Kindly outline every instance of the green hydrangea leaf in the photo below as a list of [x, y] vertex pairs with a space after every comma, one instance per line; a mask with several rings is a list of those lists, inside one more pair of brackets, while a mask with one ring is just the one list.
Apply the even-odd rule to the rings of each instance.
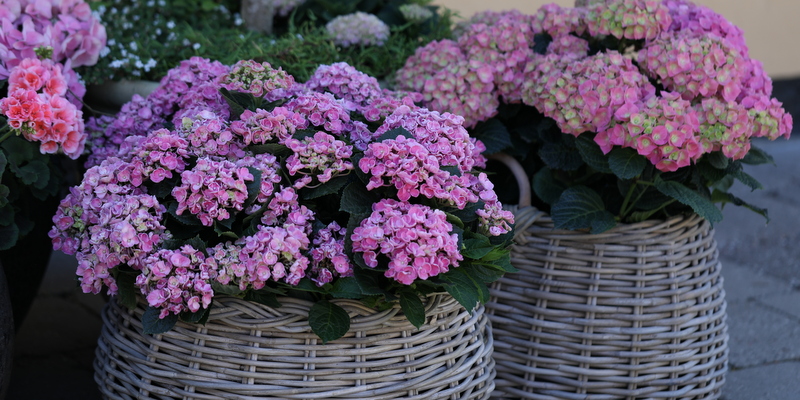
[[712, 201], [699, 193], [676, 181], [664, 181], [661, 176], [657, 176], [654, 182], [657, 190], [685, 205], [691, 207], [693, 211], [703, 218], [707, 220], [713, 224], [721, 221], [723, 217], [721, 211], [716, 207]]
[[193, 324], [202, 324], [204, 325], [207, 321], [210, 314], [210, 305], [209, 308], [201, 308], [195, 312], [182, 312], [179, 318], [182, 321]]
[[277, 157], [283, 157], [291, 155], [293, 152], [286, 146], [282, 144], [276, 143], [267, 143], [263, 144], [254, 144], [247, 146], [247, 149], [251, 151], [255, 154], [261, 154], [268, 153], [276, 156]]
[[179, 317], [178, 315], [170, 313], [162, 319], [159, 318], [160, 310], [149, 305], [145, 310], [142, 316], [142, 324], [143, 334], [155, 335], [164, 333], [172, 329], [178, 321]]
[[741, 169], [735, 169], [731, 174], [734, 178], [749, 187], [751, 191], [763, 189], [763, 185], [754, 177], [746, 173]]
[[546, 203], [551, 205], [556, 202], [561, 195], [568, 187], [555, 179], [550, 168], [542, 168], [534, 174], [532, 181], [533, 190], [537, 197]]
[[404, 290], [399, 293], [399, 302], [402, 311], [412, 325], [419, 329], [426, 321], [425, 309], [420, 297], [414, 292], [410, 290]]
[[376, 201], [375, 196], [366, 189], [363, 185], [358, 182], [353, 182], [346, 186], [343, 192], [339, 210], [351, 214], [370, 214], [372, 211], [372, 206]]
[[503, 151], [512, 146], [511, 136], [506, 126], [499, 120], [495, 118], [492, 118], [488, 120], [478, 123], [472, 131], [472, 136], [481, 141], [487, 147], [483, 154], [492, 154]]
[[615, 175], [621, 179], [631, 179], [641, 174], [644, 170], [647, 164], [647, 159], [643, 156], [639, 155], [634, 149], [628, 148], [613, 148], [609, 154], [608, 159], [608, 163], [611, 170]]
[[444, 286], [446, 291], [451, 295], [463, 306], [468, 310], [473, 310], [481, 302], [487, 302], [489, 298], [489, 294], [488, 287], [476, 277], [469, 274], [468, 270], [460, 268], [455, 268], [440, 276], [446, 283]]
[[774, 158], [762, 149], [752, 145], [750, 149], [746, 155], [740, 161], [743, 163], [751, 165], [771, 164], [775, 165]]
[[5, 152], [0, 151], [0, 176], [5, 173], [5, 170], [8, 163], [8, 161], [6, 157]]
[[250, 301], [267, 306], [273, 308], [278, 308], [282, 305], [277, 299], [277, 295], [274, 291], [268, 290], [249, 290], [245, 295], [244, 299]]
[[567, 189], [552, 206], [551, 211], [551, 216], [557, 229], [567, 229], [571, 230], [590, 229], [590, 233], [600, 233], [612, 228], [617, 224], [614, 217], [610, 212], [606, 210], [602, 198], [593, 190], [585, 186], [579, 185]]
[[243, 292], [238, 286], [222, 284], [213, 280], [211, 284], [215, 294], [222, 295], [226, 295], [236, 297], [240, 297], [240, 298], [244, 296]]
[[712, 166], [718, 169], [723, 169], [727, 168], [730, 161], [730, 159], [724, 155], [721, 151], [715, 151], [708, 154], [704, 157]]
[[492, 251], [496, 247], [491, 244], [488, 238], [479, 234], [478, 237], [474, 237], [464, 240], [464, 249], [462, 249], [461, 254], [465, 257], [473, 259], [481, 259]]
[[117, 301], [123, 306], [131, 310], [135, 309], [137, 305], [137, 294], [142, 292], [136, 288], [135, 283], [136, 276], [138, 271], [123, 271], [118, 269], [118, 271], [115, 277], [118, 286]]
[[325, 183], [323, 183], [316, 187], [312, 188], [305, 188], [301, 189], [302, 192], [301, 197], [304, 199], [313, 199], [332, 194], [337, 193], [346, 185], [351, 181], [349, 174], [348, 176], [339, 176], [332, 179]]
[[14, 246], [19, 238], [19, 230], [16, 223], [12, 223], [8, 225], [0, 226], [0, 250], [7, 250]]
[[598, 144], [590, 137], [584, 134], [577, 137], [575, 144], [584, 162], [593, 169], [601, 173], [612, 173], [609, 164], [608, 157], [603, 152]]
[[309, 318], [308, 316], [309, 325], [314, 333], [325, 343], [340, 338], [346, 334], [350, 327], [350, 318], [347, 312], [339, 306], [325, 300], [321, 300], [313, 305], [309, 312]]
[[[557, 142], [545, 142], [538, 153], [543, 162], [550, 168], [565, 171], [572, 171], [576, 170], [583, 165], [583, 159], [574, 144], [574, 139], [564, 139], [563, 141]], [[573, 136], [562, 135], [571, 138]]]
[[220, 92], [230, 107], [230, 120], [237, 120], [245, 110], [255, 111], [255, 104], [253, 96], [248, 93], [234, 91], [230, 91], [225, 88], [220, 88]]
[[385, 140], [395, 140], [398, 136], [403, 136], [409, 139], [414, 139], [414, 136], [407, 130], [401, 127], [399, 127], [390, 130], [384, 133], [375, 140], [375, 142], [381, 142]]
[[341, 277], [336, 280], [330, 293], [331, 296], [335, 298], [360, 299], [365, 295], [362, 291], [361, 287], [355, 277]]
[[15, 211], [12, 205], [7, 203], [6, 205], [0, 208], [0, 226], [6, 226], [13, 223], [15, 219]]
[[712, 193], [712, 201], [715, 203], [729, 203], [733, 204], [737, 206], [743, 206], [748, 209], [764, 217], [769, 224], [770, 220], [767, 209], [755, 206], [746, 202], [730, 193], [718, 190], [715, 189]]

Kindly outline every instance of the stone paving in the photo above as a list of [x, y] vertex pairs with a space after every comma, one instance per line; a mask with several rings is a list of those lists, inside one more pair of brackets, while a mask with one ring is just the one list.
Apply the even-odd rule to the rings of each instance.
[[[772, 221], [766, 226], [762, 217], [742, 208], [730, 206], [724, 210], [725, 220], [717, 226], [716, 236], [723, 264], [723, 275], [728, 304], [730, 367], [723, 393], [722, 400], [800, 400], [800, 244], [800, 161], [800, 140], [796, 131], [794, 140], [773, 142], [757, 141], [756, 145], [766, 150], [775, 157], [777, 166], [767, 165], [746, 169], [749, 173], [761, 181], [767, 189], [750, 193], [748, 188], [736, 187], [736, 194], [752, 203], [769, 209]], [[75, 261], [71, 257], [55, 252], [37, 299], [15, 340], [15, 357], [7, 400], [92, 400], [101, 398], [93, 379], [92, 364], [96, 339], [99, 335], [101, 323], [98, 313], [104, 302], [103, 297], [80, 293], [74, 282]]]

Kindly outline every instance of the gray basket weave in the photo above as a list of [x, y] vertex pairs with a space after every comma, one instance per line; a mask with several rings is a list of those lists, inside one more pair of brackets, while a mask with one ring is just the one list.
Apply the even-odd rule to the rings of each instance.
[[169, 332], [158, 335], [143, 335], [140, 320], [143, 310], [141, 304], [134, 312], [125, 309], [112, 300], [103, 311], [103, 326], [96, 353], [95, 379], [104, 398], [111, 399], [475, 399], [487, 399], [494, 386], [494, 362], [491, 356], [493, 345], [491, 329], [482, 306], [470, 314], [449, 295], [436, 295], [427, 298], [427, 323], [417, 331], [396, 308], [378, 312], [355, 301], [334, 300], [353, 316], [350, 332], [345, 337], [323, 344], [309, 329], [306, 316], [312, 303], [292, 298], [281, 298], [282, 307], [276, 309], [230, 297], [216, 298], [207, 325], [191, 325], [180, 322]]
[[719, 399], [728, 367], [728, 343], [725, 294], [713, 229], [708, 222], [695, 215], [674, 217], [664, 221], [650, 221], [634, 224], [622, 224], [602, 234], [556, 230], [548, 214], [529, 206], [525, 206], [515, 211], [517, 227], [516, 243], [512, 249], [512, 263], [520, 272], [503, 276], [491, 289], [492, 299], [486, 306], [493, 327], [497, 368], [496, 389], [491, 398], [538, 399], [593, 399]]

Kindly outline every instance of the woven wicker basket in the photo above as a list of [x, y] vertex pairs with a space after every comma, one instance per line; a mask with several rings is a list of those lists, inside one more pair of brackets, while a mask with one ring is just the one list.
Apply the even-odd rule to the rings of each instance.
[[724, 383], [728, 357], [725, 295], [713, 230], [710, 224], [697, 216], [677, 216], [664, 221], [650, 221], [634, 224], [622, 224], [602, 234], [557, 230], [547, 214], [529, 206], [515, 210], [517, 229], [516, 243], [512, 249], [512, 263], [521, 272], [504, 276], [491, 287], [492, 300], [486, 307], [493, 326], [497, 367], [496, 389], [491, 398], [545, 399], [718, 399]]
[[275, 309], [230, 297], [216, 298], [207, 325], [191, 325], [180, 322], [169, 332], [158, 335], [143, 335], [140, 321], [143, 305], [131, 312], [111, 300], [103, 311], [103, 326], [96, 353], [95, 379], [103, 396], [108, 399], [467, 399], [487, 399], [494, 386], [494, 362], [491, 356], [493, 345], [491, 329], [482, 306], [470, 314], [449, 295], [428, 296], [426, 307], [428, 322], [418, 330], [411, 326], [397, 308], [378, 312], [355, 301], [335, 300], [353, 316], [351, 329], [345, 337], [323, 344], [309, 329], [306, 316], [312, 303], [292, 298], [281, 298], [282, 307]]

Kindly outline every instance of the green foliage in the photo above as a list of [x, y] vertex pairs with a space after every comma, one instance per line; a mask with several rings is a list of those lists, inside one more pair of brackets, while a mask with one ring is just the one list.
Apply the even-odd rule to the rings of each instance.
[[[434, 6], [427, 6], [436, 13], [428, 20], [417, 23], [407, 23], [399, 12], [399, 6], [411, 2], [406, 0], [332, 1], [309, 0], [292, 14], [285, 17], [276, 16], [274, 23], [275, 33], [271, 35], [247, 31], [238, 13], [240, 1], [236, 0], [201, 0], [199, 8], [194, 0], [179, 0], [163, 2], [150, 2], [130, 0], [102, 0], [90, 3], [107, 29], [109, 53], [99, 59], [96, 65], [77, 69], [87, 84], [99, 84], [109, 80], [138, 79], [157, 81], [183, 60], [198, 56], [231, 65], [237, 61], [251, 59], [261, 62], [266, 61], [277, 67], [281, 67], [301, 81], [305, 81], [319, 65], [345, 62], [372, 76], [383, 79], [399, 68], [418, 46], [450, 36], [451, 14]], [[324, 28], [323, 24], [347, 10], [357, 10], [374, 13], [392, 27], [390, 38], [381, 46], [357, 46], [342, 48], [333, 44]]]
[[350, 327], [350, 318], [347, 312], [339, 306], [326, 300], [321, 300], [313, 305], [309, 313], [309, 325], [314, 333], [322, 339], [323, 343], [340, 338], [346, 334]]
[[173, 328], [178, 321], [179, 317], [180, 316], [170, 313], [164, 318], [159, 318], [160, 310], [156, 308], [148, 306], [145, 310], [141, 318], [142, 324], [142, 333], [152, 335], [165, 333], [166, 332]]

